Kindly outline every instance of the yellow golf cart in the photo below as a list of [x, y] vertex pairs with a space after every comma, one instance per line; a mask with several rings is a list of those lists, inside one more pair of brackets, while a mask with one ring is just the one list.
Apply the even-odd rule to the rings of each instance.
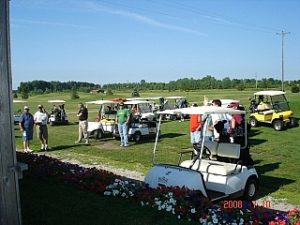
[[251, 110], [250, 119], [250, 126], [255, 127], [263, 123], [267, 124], [271, 124], [276, 131], [280, 131], [287, 127], [293, 127], [297, 125], [297, 121], [293, 116], [293, 112], [291, 111], [287, 100], [285, 96], [286, 92], [278, 91], [261, 91], [254, 93], [254, 96], [251, 100], [249, 109]]

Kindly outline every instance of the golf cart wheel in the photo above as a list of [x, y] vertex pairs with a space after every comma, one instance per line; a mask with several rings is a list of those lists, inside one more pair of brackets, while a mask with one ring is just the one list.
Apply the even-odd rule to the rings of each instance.
[[135, 142], [140, 142], [141, 140], [141, 133], [140, 132], [136, 132], [135, 131], [134, 136], [133, 138]]
[[96, 130], [94, 133], [94, 135], [95, 139], [99, 139], [103, 138], [103, 132], [100, 130]]
[[276, 120], [274, 121], [273, 122], [273, 126], [276, 131], [280, 131], [283, 130], [284, 126], [284, 124], [282, 120]]
[[252, 128], [253, 127], [257, 127], [258, 125], [258, 121], [255, 119], [257, 118], [251, 117], [249, 122]]
[[298, 125], [296, 118], [292, 117], [290, 119], [290, 126], [293, 127], [297, 127]]
[[244, 192], [244, 196], [243, 196], [245, 200], [250, 201], [251, 201], [255, 198], [257, 194], [258, 186], [256, 179], [252, 178], [249, 178], [247, 181]]

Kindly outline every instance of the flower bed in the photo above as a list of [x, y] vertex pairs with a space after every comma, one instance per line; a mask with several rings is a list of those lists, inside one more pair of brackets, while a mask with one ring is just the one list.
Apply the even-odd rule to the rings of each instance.
[[177, 187], [170, 188], [162, 187], [155, 189], [149, 188], [144, 183], [126, 179], [104, 170], [99, 170], [95, 168], [84, 168], [74, 164], [62, 162], [56, 159], [46, 156], [39, 156], [34, 154], [18, 153], [17, 154], [17, 160], [28, 164], [29, 169], [25, 172], [25, 176], [44, 177], [48, 176], [57, 178], [60, 181], [74, 185], [79, 188], [89, 190], [107, 196], [121, 197], [131, 199], [143, 206], [152, 207], [158, 210], [173, 214], [179, 219], [184, 219], [197, 221], [201, 224], [246, 224], [293, 225], [300, 225], [300, 213], [299, 209], [293, 209], [287, 212], [278, 212], [260, 207], [255, 207], [248, 202], [242, 202], [236, 207], [228, 208], [220, 207], [225, 205], [222, 202], [217, 205], [212, 203], [199, 192]]

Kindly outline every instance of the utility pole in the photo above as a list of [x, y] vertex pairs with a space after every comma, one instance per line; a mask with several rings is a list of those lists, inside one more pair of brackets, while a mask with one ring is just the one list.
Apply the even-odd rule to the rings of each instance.
[[258, 86], [257, 73], [255, 73], [256, 83], [256, 90]]
[[0, 79], [1, 83], [0, 88], [0, 141], [0, 225], [21, 225], [21, 209], [19, 197], [19, 193], [16, 155], [15, 148], [15, 140], [12, 113], [12, 87], [11, 70], [10, 47], [9, 11], [9, 0], [0, 0]]
[[281, 35], [282, 40], [281, 43], [282, 57], [281, 61], [282, 59], [282, 64], [281, 68], [282, 67], [281, 69], [282, 71], [281, 70], [282, 74], [282, 91], [284, 91], [284, 37], [286, 34], [290, 34], [290, 32], [287, 32], [281, 31], [281, 33], [276, 33], [276, 35]]

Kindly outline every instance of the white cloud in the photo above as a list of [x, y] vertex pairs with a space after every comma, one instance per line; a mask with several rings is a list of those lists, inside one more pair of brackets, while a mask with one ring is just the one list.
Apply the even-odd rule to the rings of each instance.
[[12, 19], [11, 22], [12, 22], [14, 26], [19, 26], [16, 24], [21, 23], [41, 25], [58, 26], [70, 27], [74, 28], [83, 29], [95, 29], [94, 27], [90, 26], [74, 24], [66, 23], [57, 22], [41, 21], [36, 20], [20, 19]]
[[182, 32], [189, 33], [200, 36], [206, 36], [206, 34], [196, 30], [180, 26], [173, 25], [165, 23], [159, 21], [146, 16], [140, 14], [122, 10], [118, 10], [102, 6], [102, 5], [91, 2], [86, 2], [85, 4], [86, 8], [90, 9], [91, 10], [104, 12], [112, 14], [129, 18], [133, 19], [142, 23], [144, 23], [153, 26]]

